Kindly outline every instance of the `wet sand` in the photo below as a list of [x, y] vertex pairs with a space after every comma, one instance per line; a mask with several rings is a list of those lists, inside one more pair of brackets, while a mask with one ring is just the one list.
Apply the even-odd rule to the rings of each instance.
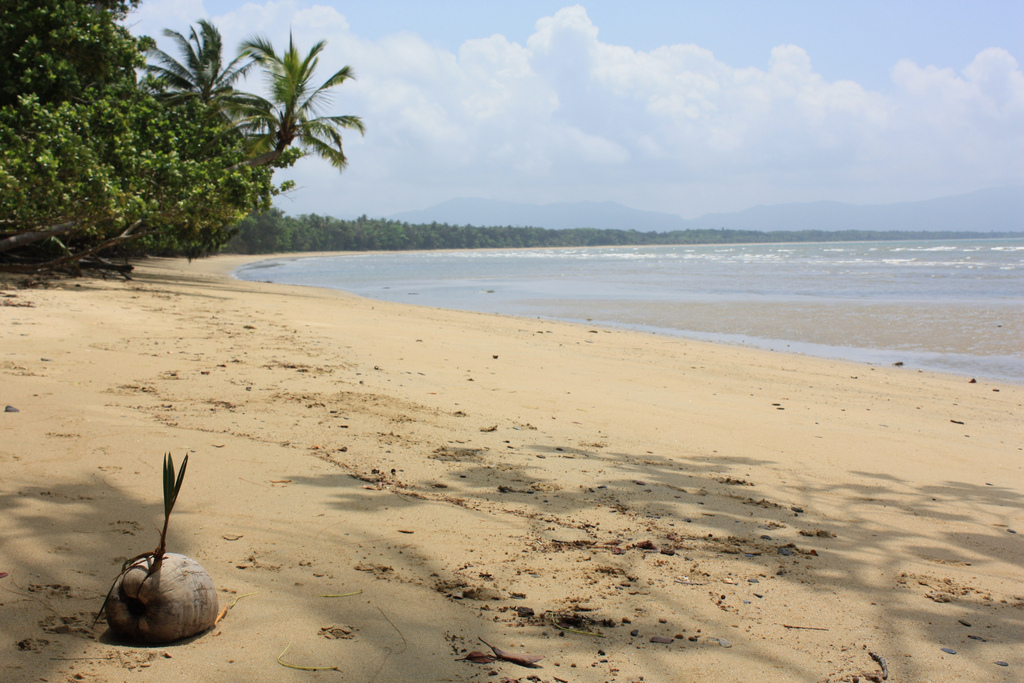
[[[247, 258], [219, 257], [190, 264], [170, 259], [144, 262], [133, 280], [73, 280], [23, 289], [7, 281], [0, 294], [0, 403], [19, 410], [0, 414], [3, 503], [0, 555], [4, 642], [0, 667], [16, 680], [252, 680], [447, 681], [516, 679], [550, 681], [848, 681], [881, 671], [870, 651], [885, 658], [892, 681], [1018, 680], [1024, 663], [1024, 592], [1020, 585], [1024, 490], [1020, 386], [892, 367], [875, 367], [586, 326], [405, 306], [323, 290], [234, 281], [224, 276]], [[144, 648], [118, 643], [93, 619], [123, 559], [154, 548], [161, 520], [160, 461], [166, 451], [191, 460], [171, 525], [169, 549], [193, 556], [210, 572], [230, 610], [214, 630], [182, 644]], [[543, 656], [536, 669], [459, 660], [474, 650], [491, 652], [478, 638], [505, 650]], [[338, 668], [309, 671], [283, 665]]]

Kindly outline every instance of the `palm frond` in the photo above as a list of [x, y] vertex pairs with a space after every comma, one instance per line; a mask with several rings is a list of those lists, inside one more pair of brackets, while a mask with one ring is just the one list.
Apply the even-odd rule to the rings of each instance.
[[252, 60], [247, 61], [246, 55], [239, 55], [225, 67], [222, 60], [223, 43], [220, 33], [212, 23], [206, 20], [199, 20], [198, 27], [192, 27], [188, 38], [175, 31], [165, 29], [164, 34], [176, 44], [181, 61], [160, 50], [152, 50], [147, 53], [150, 62], [145, 68], [163, 88], [163, 98], [172, 103], [195, 97], [211, 107], [226, 120], [231, 120], [230, 106], [240, 95], [233, 87], [234, 83], [248, 72], [255, 64]]
[[335, 147], [324, 141], [308, 135], [303, 141], [304, 147], [308, 148], [311, 152], [327, 161], [337, 169], [342, 170], [347, 167], [348, 163], [340, 143], [340, 137]]
[[333, 126], [354, 130], [365, 136], [365, 126], [361, 118], [357, 116], [347, 115], [323, 117], [323, 120], [332, 122]]
[[322, 89], [331, 88], [342, 85], [346, 80], [355, 80], [355, 74], [350, 66], [345, 66], [330, 77], [318, 90]]
[[266, 36], [260, 35], [254, 35], [243, 41], [240, 46], [240, 55], [252, 57], [261, 63], [269, 61], [275, 61], [277, 57], [272, 44]]
[[348, 80], [354, 80], [354, 74], [350, 66], [345, 66], [333, 75], [320, 86], [311, 92], [305, 99], [299, 108], [311, 115], [317, 115], [331, 103], [333, 93], [329, 92], [332, 88], [339, 86]]
[[256, 64], [256, 60], [251, 60], [243, 64], [238, 64], [247, 58], [245, 55], [239, 55], [223, 69], [221, 79], [225, 84], [232, 85], [240, 78], [246, 75]]
[[146, 71], [165, 83], [169, 87], [176, 89], [194, 89], [196, 85], [194, 74], [172, 57], [161, 50], [154, 49], [148, 52], [146, 56], [158, 63], [154, 64], [146, 64]]

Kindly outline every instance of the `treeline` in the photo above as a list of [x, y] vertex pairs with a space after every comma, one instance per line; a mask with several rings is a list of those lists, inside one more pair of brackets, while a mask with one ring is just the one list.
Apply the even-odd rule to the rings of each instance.
[[410, 250], [607, 246], [637, 246], [742, 243], [868, 241], [922, 239], [966, 239], [1020, 237], [1020, 233], [869, 231], [854, 230], [840, 231], [811, 230], [766, 232], [743, 230], [686, 230], [666, 232], [585, 228], [565, 229], [549, 229], [532, 227], [481, 227], [443, 223], [415, 224], [363, 216], [354, 220], [343, 220], [311, 214], [291, 217], [275, 208], [265, 213], [248, 217], [234, 226], [235, 235], [224, 249], [227, 253], [255, 254], [312, 251], [387, 251]]

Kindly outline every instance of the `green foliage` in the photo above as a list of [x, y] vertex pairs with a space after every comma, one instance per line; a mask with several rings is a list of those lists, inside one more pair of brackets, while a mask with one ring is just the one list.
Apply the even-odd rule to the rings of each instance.
[[122, 79], [124, 74], [142, 65], [138, 41], [115, 21], [124, 17], [128, 11], [138, 5], [139, 0], [96, 0], [89, 2], [66, 0], [5, 0], [0, 5], [0, 107], [14, 105], [21, 95], [32, 93], [43, 103], [65, 100], [81, 95], [89, 88]]
[[961, 239], [1006, 236], [1002, 234], [884, 231], [797, 231], [769, 232], [730, 230], [692, 230], [665, 232], [581, 228], [556, 230], [531, 227], [478, 227], [436, 223], [418, 225], [363, 216], [355, 220], [341, 220], [316, 215], [286, 216], [277, 208], [266, 213], [250, 216], [237, 224], [237, 234], [225, 248], [227, 252], [252, 254], [305, 251], [354, 251], [507, 248], [609, 246], [637, 246], [787, 242], [831, 242], [864, 240]]
[[265, 168], [231, 167], [245, 156], [240, 139], [222, 135], [222, 129], [205, 118], [199, 103], [184, 103], [171, 110], [131, 85], [111, 88], [83, 103], [63, 102], [46, 105], [27, 95], [15, 106], [0, 110], [0, 235], [52, 230], [68, 253], [77, 253], [112, 240], [148, 237], [153, 246], [194, 246], [200, 251], [217, 247], [229, 237], [229, 225], [251, 211], [266, 209], [272, 196], [271, 171]]

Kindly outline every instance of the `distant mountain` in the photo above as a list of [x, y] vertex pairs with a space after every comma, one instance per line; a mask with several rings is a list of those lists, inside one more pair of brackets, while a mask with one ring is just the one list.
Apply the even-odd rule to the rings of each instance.
[[1024, 186], [986, 189], [967, 194], [922, 201], [877, 205], [857, 205], [829, 201], [758, 206], [734, 213], [712, 214], [689, 220], [672, 214], [638, 210], [612, 202], [587, 202], [538, 205], [469, 198], [450, 200], [426, 209], [395, 214], [388, 218], [411, 223], [443, 223], [480, 226], [528, 226], [555, 229], [586, 227], [602, 229], [632, 229], [645, 232], [693, 229], [717, 229], [770, 231], [787, 230], [850, 230], [965, 231], [990, 232], [1024, 231]]
[[770, 231], [787, 230], [969, 231], [990, 232], [1024, 231], [1024, 187], [1008, 187], [986, 189], [967, 194], [920, 201], [878, 205], [857, 205], [834, 202], [821, 202], [759, 206], [734, 213], [707, 215], [687, 222], [689, 228], [702, 228]]

